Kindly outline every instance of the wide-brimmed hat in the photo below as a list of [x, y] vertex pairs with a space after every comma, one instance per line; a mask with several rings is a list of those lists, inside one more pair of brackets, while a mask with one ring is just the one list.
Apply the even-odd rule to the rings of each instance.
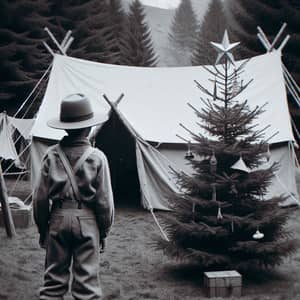
[[104, 123], [107, 119], [107, 115], [103, 113], [97, 113], [93, 112], [90, 102], [86, 96], [80, 93], [76, 93], [67, 96], [62, 100], [60, 108], [60, 113], [59, 118], [55, 118], [48, 121], [47, 124], [50, 127], [57, 129], [77, 129], [89, 127], [98, 125]]

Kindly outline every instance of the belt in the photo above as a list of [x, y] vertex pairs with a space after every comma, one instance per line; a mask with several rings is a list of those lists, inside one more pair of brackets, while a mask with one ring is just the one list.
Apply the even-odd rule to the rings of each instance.
[[77, 209], [88, 208], [84, 203], [80, 203], [81, 205], [76, 201], [72, 200], [68, 200], [64, 199], [65, 200], [58, 200], [54, 201], [53, 205], [53, 209]]

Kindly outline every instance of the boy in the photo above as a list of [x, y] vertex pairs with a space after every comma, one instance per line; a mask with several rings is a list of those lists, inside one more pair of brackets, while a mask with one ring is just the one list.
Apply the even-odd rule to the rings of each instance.
[[49, 149], [43, 159], [39, 181], [33, 196], [34, 217], [40, 236], [40, 246], [46, 249], [46, 255], [44, 279], [44, 285], [40, 291], [40, 299], [63, 299], [64, 295], [68, 290], [71, 265], [73, 278], [72, 285], [72, 294], [75, 300], [100, 300], [102, 293], [99, 280], [99, 257], [100, 249], [105, 250], [105, 239], [112, 225], [114, 216], [114, 208], [109, 169], [106, 157], [100, 150], [92, 147], [87, 137], [88, 137], [91, 127], [103, 123], [104, 119], [92, 111], [89, 100], [83, 94], [72, 94], [63, 99], [61, 103], [59, 118], [48, 121], [48, 126], [58, 129], [65, 130], [68, 134], [56, 145]]

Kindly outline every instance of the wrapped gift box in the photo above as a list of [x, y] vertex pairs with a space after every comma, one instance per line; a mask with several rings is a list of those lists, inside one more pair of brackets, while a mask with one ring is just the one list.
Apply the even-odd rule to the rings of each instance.
[[232, 270], [230, 271], [204, 272], [204, 285], [206, 293], [208, 297], [230, 297], [232, 296], [237, 297], [241, 297], [242, 291], [242, 275], [236, 271]]

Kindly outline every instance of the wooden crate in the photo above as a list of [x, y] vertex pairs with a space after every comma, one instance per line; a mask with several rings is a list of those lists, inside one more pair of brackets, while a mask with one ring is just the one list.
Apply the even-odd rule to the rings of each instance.
[[242, 275], [236, 271], [232, 270], [230, 271], [204, 272], [204, 286], [207, 297], [230, 297], [232, 296], [237, 297], [241, 297], [242, 291]]
[[[26, 228], [32, 225], [33, 225], [32, 209], [11, 209], [11, 212], [14, 224], [16, 228]], [[0, 227], [4, 227], [3, 214], [2, 210], [0, 208]]]

